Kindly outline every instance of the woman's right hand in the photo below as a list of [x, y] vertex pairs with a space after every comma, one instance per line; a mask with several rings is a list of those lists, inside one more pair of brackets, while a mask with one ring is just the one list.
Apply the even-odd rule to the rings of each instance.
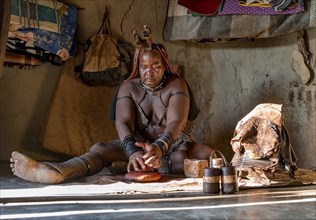
[[135, 145], [144, 149], [146, 153], [145, 153], [142, 158], [146, 161], [144, 163], [149, 166], [153, 168], [159, 168], [160, 166], [160, 161], [163, 155], [161, 150], [156, 144], [152, 144], [143, 142], [136, 142]]
[[150, 171], [152, 168], [145, 164], [145, 162], [143, 158], [142, 158], [144, 154], [142, 151], [136, 151], [129, 157], [129, 161], [128, 163], [127, 170], [128, 172], [135, 171]]

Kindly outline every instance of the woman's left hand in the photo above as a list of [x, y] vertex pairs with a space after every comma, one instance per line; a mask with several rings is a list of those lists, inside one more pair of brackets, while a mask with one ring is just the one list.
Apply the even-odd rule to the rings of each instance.
[[145, 159], [145, 164], [151, 167], [155, 168], [159, 168], [161, 164], [160, 165], [160, 161], [163, 155], [161, 150], [157, 145], [149, 144], [151, 143], [140, 142], [136, 142], [135, 145], [144, 149], [146, 153], [143, 156], [144, 161]]

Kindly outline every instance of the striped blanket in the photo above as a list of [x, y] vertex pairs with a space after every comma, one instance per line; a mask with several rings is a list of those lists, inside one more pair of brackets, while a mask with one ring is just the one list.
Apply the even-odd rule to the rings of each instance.
[[57, 1], [37, 0], [31, 0], [27, 1], [21, 0], [12, 0], [11, 20], [11, 24], [17, 25], [24, 28], [35, 28], [39, 29], [53, 32], [60, 33], [60, 23], [61, 15], [58, 11], [65, 10], [65, 5]]

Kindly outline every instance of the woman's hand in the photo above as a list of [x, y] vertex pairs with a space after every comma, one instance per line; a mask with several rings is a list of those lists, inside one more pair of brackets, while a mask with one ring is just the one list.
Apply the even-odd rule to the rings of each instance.
[[136, 151], [129, 157], [129, 161], [128, 163], [127, 170], [128, 172], [135, 171], [150, 171], [152, 168], [145, 164], [145, 162], [143, 158], [144, 153], [141, 151]]
[[142, 157], [145, 161], [144, 163], [150, 167], [157, 168], [159, 168], [161, 164], [160, 163], [162, 156], [163, 155], [161, 150], [157, 145], [148, 143], [140, 142], [136, 142], [135, 145], [139, 147], [142, 147], [145, 151], [146, 152]]

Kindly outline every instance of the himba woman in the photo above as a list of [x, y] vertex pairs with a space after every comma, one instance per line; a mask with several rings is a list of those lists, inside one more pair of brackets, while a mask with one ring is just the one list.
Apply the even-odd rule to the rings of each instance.
[[196, 143], [191, 136], [193, 126], [191, 120], [196, 118], [196, 112], [190, 111], [190, 104], [194, 103], [188, 86], [185, 80], [181, 78], [171, 65], [165, 47], [160, 44], [152, 43], [150, 31], [146, 26], [142, 36], [135, 31], [134, 36], [136, 44], [132, 70], [129, 78], [122, 83], [116, 95], [115, 110], [115, 126], [119, 136], [119, 140], [96, 143], [84, 154], [61, 163], [38, 162], [23, 154], [14, 151], [10, 160], [13, 174], [25, 180], [33, 182], [54, 184], [88, 175], [92, 175], [98, 172], [115, 161], [128, 161], [127, 171], [157, 171], [163, 174], [184, 174], [183, 166], [185, 158], [209, 160], [212, 151], [210, 147]]

